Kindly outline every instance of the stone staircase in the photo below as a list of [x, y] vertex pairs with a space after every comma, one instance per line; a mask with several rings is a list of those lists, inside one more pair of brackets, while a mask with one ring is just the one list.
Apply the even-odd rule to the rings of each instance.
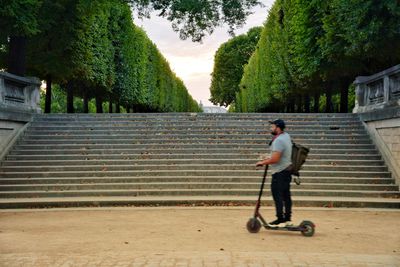
[[[287, 129], [294, 141], [307, 146], [312, 150], [302, 172], [302, 185], [291, 184], [294, 206], [400, 208], [399, 189], [356, 114], [221, 114], [183, 113], [137, 114], [63, 114], [39, 115], [34, 118], [2, 163], [0, 169], [0, 208], [18, 208], [144, 205], [254, 205], [256, 200], [264, 169], [255, 170], [255, 162], [263, 156], [270, 153], [268, 143], [271, 138], [268, 121], [277, 118], [283, 118], [288, 125]], [[264, 205], [272, 205], [268, 178], [264, 198]]]

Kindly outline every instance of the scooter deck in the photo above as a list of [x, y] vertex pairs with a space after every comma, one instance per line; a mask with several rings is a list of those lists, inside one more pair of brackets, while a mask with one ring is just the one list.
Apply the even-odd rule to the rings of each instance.
[[303, 229], [303, 228], [299, 226], [301, 225], [285, 226], [281, 227], [277, 227], [271, 226], [267, 224], [263, 224], [263, 227], [268, 230], [277, 230], [294, 231], [302, 231]]

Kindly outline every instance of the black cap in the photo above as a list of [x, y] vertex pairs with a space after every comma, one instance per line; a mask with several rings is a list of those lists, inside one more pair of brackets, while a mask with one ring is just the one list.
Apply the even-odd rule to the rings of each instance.
[[272, 124], [273, 124], [280, 128], [282, 130], [286, 129], [285, 128], [285, 122], [281, 119], [277, 119], [273, 121], [269, 121], [271, 125]]

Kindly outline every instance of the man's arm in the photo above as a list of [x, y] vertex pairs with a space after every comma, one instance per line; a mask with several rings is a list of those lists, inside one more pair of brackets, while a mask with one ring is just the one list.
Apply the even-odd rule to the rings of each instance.
[[273, 151], [271, 157], [264, 160], [260, 161], [256, 163], [256, 167], [266, 165], [274, 164], [279, 162], [281, 158], [282, 152], [278, 151]]

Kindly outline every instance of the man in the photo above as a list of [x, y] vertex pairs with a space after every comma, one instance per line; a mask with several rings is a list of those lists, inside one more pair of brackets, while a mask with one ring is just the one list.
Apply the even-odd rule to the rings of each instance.
[[[268, 165], [272, 171], [271, 191], [275, 203], [277, 219], [269, 224], [274, 227], [292, 226], [291, 217], [291, 210], [292, 204], [290, 190], [291, 174], [290, 169], [291, 165], [292, 143], [289, 133], [284, 132], [285, 126], [285, 121], [278, 119], [271, 122], [271, 133], [274, 137], [270, 143], [271, 149], [271, 157], [256, 163], [256, 166]], [[283, 212], [283, 207], [285, 207], [285, 212]]]

